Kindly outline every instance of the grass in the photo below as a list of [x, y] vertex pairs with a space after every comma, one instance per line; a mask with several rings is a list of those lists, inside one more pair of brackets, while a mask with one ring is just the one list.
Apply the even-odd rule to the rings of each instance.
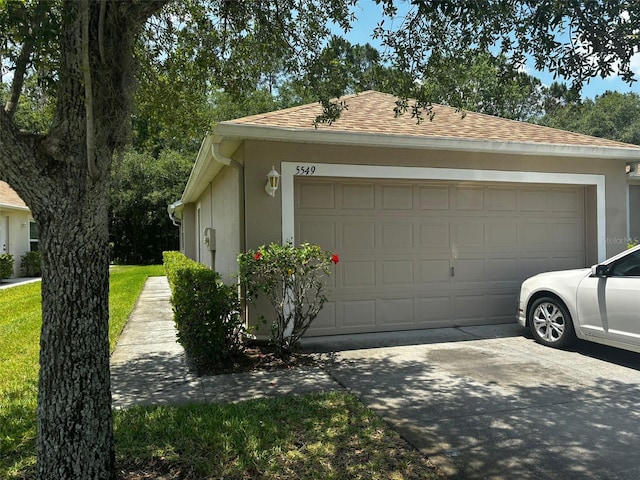
[[[0, 290], [0, 478], [19, 478], [35, 464], [36, 421], [35, 416], [39, 362], [39, 344], [41, 324], [41, 286], [39, 282]], [[123, 266], [112, 268], [110, 278], [110, 343], [112, 349], [127, 320], [147, 277], [154, 275], [165, 275], [162, 266], [135, 267]]]
[[334, 392], [330, 393], [256, 400], [227, 405], [214, 404], [173, 407], [133, 408], [118, 412], [116, 418], [117, 462], [123, 479], [153, 478], [174, 479], [264, 479], [268, 480], [299, 479], [319, 480], [364, 479], [383, 480], [442, 479], [418, 452], [412, 449], [378, 417], [351, 395]]
[[[442, 478], [421, 455], [407, 444], [378, 417], [350, 394], [334, 393], [257, 400], [227, 405], [206, 405], [138, 407], [115, 412], [116, 457], [119, 478], [124, 480], [163, 479], [292, 479], [437, 479]], [[37, 376], [41, 312], [39, 283], [0, 290], [0, 478], [13, 479], [32, 478], [35, 464]], [[112, 348], [128, 318], [147, 276], [163, 275], [162, 267], [113, 267], [110, 279], [110, 340]]]

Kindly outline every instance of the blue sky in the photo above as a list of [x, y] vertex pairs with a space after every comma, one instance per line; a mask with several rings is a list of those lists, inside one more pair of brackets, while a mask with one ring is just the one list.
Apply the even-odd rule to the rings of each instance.
[[[371, 0], [360, 1], [354, 11], [358, 21], [354, 23], [354, 27], [350, 32], [346, 34], [346, 38], [352, 43], [361, 44], [369, 43], [380, 50], [381, 50], [380, 42], [371, 38], [374, 29], [382, 17], [382, 8]], [[598, 78], [592, 79], [588, 84], [583, 87], [582, 94], [583, 98], [593, 98], [597, 95], [601, 95], [608, 90], [616, 91], [624, 93], [629, 92], [634, 92], [640, 95], [640, 54], [637, 54], [633, 60], [632, 65], [638, 79], [639, 80], [630, 86], [617, 77], [612, 77], [604, 79]], [[539, 78], [544, 84], [549, 85], [554, 81], [553, 75], [548, 72], [538, 72], [533, 69], [533, 62], [526, 71], [530, 74]]]

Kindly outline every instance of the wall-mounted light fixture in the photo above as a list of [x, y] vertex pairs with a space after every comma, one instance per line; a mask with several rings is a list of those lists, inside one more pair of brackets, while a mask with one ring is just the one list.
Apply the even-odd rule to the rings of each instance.
[[265, 186], [265, 190], [268, 195], [274, 197], [279, 185], [280, 174], [274, 169], [273, 165], [271, 171], [267, 175], [267, 182]]

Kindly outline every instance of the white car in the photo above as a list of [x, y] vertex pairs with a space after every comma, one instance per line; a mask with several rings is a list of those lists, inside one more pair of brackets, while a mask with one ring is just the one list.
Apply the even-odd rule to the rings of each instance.
[[633, 351], [640, 352], [640, 244], [590, 268], [542, 273], [525, 280], [521, 287], [519, 300], [518, 323], [524, 327], [529, 327], [536, 341], [547, 346], [565, 347], [577, 338]]

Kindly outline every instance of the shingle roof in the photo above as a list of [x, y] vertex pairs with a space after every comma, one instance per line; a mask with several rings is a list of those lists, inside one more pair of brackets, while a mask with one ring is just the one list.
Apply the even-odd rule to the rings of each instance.
[[24, 202], [18, 195], [6, 182], [0, 181], [0, 205], [14, 207], [22, 209], [28, 207]]
[[[324, 131], [446, 138], [451, 139], [483, 140], [554, 145], [627, 148], [640, 150], [640, 146], [579, 134], [542, 126], [468, 111], [463, 114], [455, 108], [433, 104], [434, 118], [430, 121], [428, 116], [419, 124], [408, 112], [399, 116], [394, 116], [395, 96], [374, 91], [367, 91], [359, 94], [344, 97], [348, 107], [332, 125], [320, 124], [316, 130]], [[292, 130], [315, 130], [313, 123], [316, 117], [322, 113], [322, 108], [319, 102], [262, 114], [250, 116], [222, 123], [226, 124], [268, 127], [276, 127]]]

